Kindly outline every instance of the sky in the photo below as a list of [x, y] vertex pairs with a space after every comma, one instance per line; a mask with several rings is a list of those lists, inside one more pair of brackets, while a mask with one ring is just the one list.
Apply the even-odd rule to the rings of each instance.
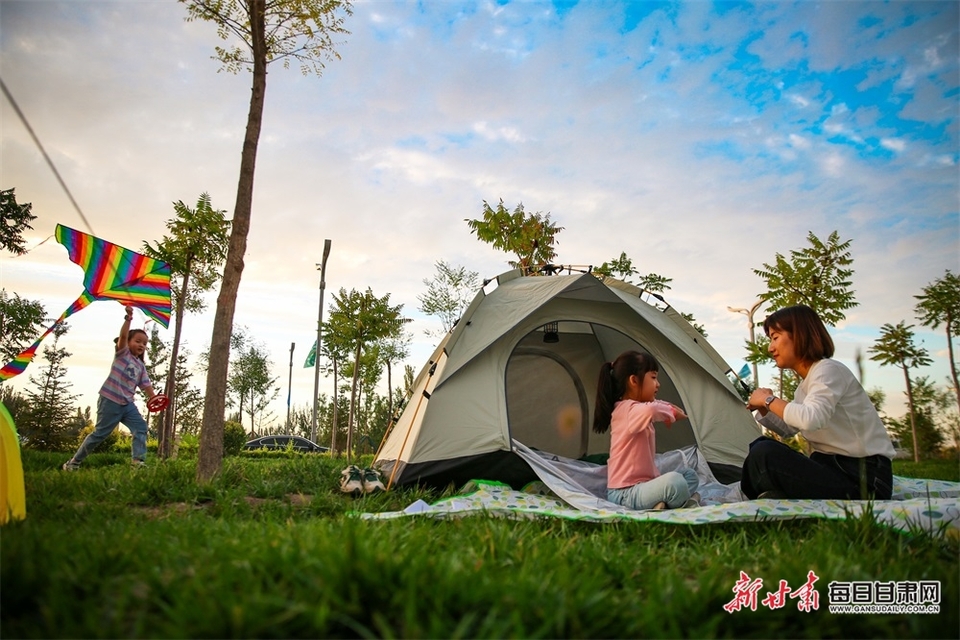
[[[439, 259], [490, 278], [507, 270], [510, 256], [476, 240], [464, 219], [481, 217], [483, 201], [544, 213], [564, 229], [557, 237], [557, 263], [597, 265], [626, 252], [640, 271], [673, 278], [666, 300], [704, 325], [711, 343], [737, 371], [744, 362], [747, 319], [727, 307], [751, 307], [766, 287], [753, 270], [807, 244], [807, 233], [851, 240], [857, 306], [832, 330], [838, 359], [855, 370], [856, 352], [867, 353], [885, 323], [909, 322], [935, 362], [915, 372], [945, 386], [948, 374], [946, 333], [918, 325], [914, 297], [948, 270], [960, 271], [959, 19], [957, 2], [427, 2], [358, 2], [321, 77], [270, 65], [248, 244], [235, 318], [269, 352], [281, 392], [270, 409], [278, 425], [285, 419], [288, 391], [293, 408], [310, 406], [314, 371], [302, 366], [316, 335], [322, 244], [331, 239], [323, 313], [340, 289], [370, 290], [403, 307], [412, 341], [407, 363], [419, 370], [433, 349], [439, 322], [417, 310]], [[0, 288], [43, 303], [53, 319], [82, 292], [82, 272], [51, 237], [58, 222], [133, 249], [162, 238], [177, 200], [193, 206], [204, 191], [232, 218], [252, 75], [224, 73], [212, 54], [221, 41], [210, 23], [185, 21], [186, 7], [171, 0], [0, 1], [0, 74], [90, 223], [81, 219], [7, 100], [0, 103], [0, 183], [36, 214], [24, 257], [0, 256]], [[72, 317], [60, 345], [72, 354], [66, 363], [79, 406], [95, 406], [123, 314], [115, 302], [98, 302]], [[903, 372], [865, 360], [865, 386], [887, 391], [886, 412], [897, 418], [905, 413]], [[209, 293], [207, 310], [183, 319], [185, 347], [194, 357], [210, 344], [217, 290]], [[40, 356], [13, 384], [23, 390], [44, 363]], [[773, 370], [761, 367], [760, 383], [771, 385]]]

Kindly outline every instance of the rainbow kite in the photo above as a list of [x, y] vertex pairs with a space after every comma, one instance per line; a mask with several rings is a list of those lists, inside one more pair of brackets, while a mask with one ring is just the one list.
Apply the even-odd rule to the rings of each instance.
[[50, 334], [59, 323], [96, 300], [112, 300], [139, 308], [150, 318], [167, 328], [171, 314], [170, 264], [143, 255], [98, 238], [58, 224], [55, 233], [58, 242], [67, 249], [70, 260], [83, 268], [85, 289], [80, 296], [34, 344], [0, 369], [0, 381], [11, 378], [23, 372], [35, 356], [40, 343]]

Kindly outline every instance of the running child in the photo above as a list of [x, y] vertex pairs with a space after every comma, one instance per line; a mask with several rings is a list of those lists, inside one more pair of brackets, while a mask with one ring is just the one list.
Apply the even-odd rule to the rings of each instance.
[[148, 345], [148, 336], [144, 330], [129, 328], [132, 317], [132, 306], [125, 306], [126, 314], [119, 336], [115, 341], [116, 349], [111, 370], [99, 393], [97, 412], [97, 421], [94, 431], [87, 436], [71, 459], [62, 466], [63, 470], [70, 471], [76, 470], [87, 456], [122, 423], [130, 430], [133, 436], [132, 449], [132, 466], [143, 466], [147, 451], [147, 424], [135, 404], [135, 394], [138, 387], [147, 395], [148, 400], [153, 398], [155, 394], [142, 357]]

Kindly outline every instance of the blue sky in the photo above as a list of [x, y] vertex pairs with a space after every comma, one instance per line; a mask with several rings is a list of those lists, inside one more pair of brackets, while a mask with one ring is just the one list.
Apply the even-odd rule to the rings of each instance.
[[[858, 305], [835, 331], [839, 358], [853, 368], [855, 350], [867, 351], [884, 323], [914, 322], [913, 296], [948, 269], [960, 270], [958, 4], [953, 2], [645, 3], [591, 2], [357, 2], [338, 53], [319, 78], [271, 66], [255, 188], [254, 214], [236, 319], [260, 337], [272, 354], [285, 401], [289, 344], [295, 342], [293, 404], [309, 403], [313, 372], [298, 368], [314, 337], [322, 239], [333, 240], [326, 291], [367, 287], [405, 306], [414, 340], [409, 363], [419, 369], [433, 343], [423, 332], [438, 325], [418, 312], [417, 296], [441, 259], [490, 277], [505, 270], [508, 257], [475, 240], [463, 219], [480, 216], [483, 200], [549, 213], [565, 230], [557, 237], [560, 263], [597, 264], [626, 252], [640, 269], [674, 279], [667, 300], [705, 325], [715, 348], [739, 369], [746, 335], [745, 319], [726, 308], [751, 306], [763, 285], [752, 269], [804, 245], [807, 233], [851, 239]], [[99, 236], [133, 248], [159, 237], [177, 199], [191, 204], [206, 190], [216, 207], [232, 211], [249, 89], [249, 75], [220, 73], [211, 53], [219, 41], [211, 24], [185, 22], [183, 5], [172, 2], [1, 2], [0, 7], [0, 74], [39, 135]], [[50, 235], [57, 223], [85, 228], [6, 101], [2, 104], [1, 180], [38, 214], [31, 247]], [[81, 279], [61, 247], [50, 241], [21, 258], [1, 258], [0, 286], [44, 303], [55, 316], [79, 294]], [[101, 302], [74, 317], [66, 342], [78, 390], [90, 405], [108, 368], [104, 353], [118, 310]], [[867, 385], [887, 388], [890, 414], [902, 414], [902, 375], [867, 362]], [[918, 338], [937, 360], [920, 373], [942, 383], [947, 376], [945, 336], [918, 327]], [[187, 346], [195, 355], [209, 344], [214, 294], [209, 312], [186, 319]]]

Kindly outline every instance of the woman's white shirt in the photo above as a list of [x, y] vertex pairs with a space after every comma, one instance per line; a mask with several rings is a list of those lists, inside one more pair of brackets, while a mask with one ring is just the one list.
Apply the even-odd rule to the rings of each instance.
[[893, 458], [895, 451], [876, 409], [860, 384], [847, 367], [834, 359], [823, 359], [813, 364], [795, 392], [794, 399], [785, 406], [783, 420], [771, 412], [757, 420], [765, 427], [785, 437], [801, 432], [815, 451], [860, 458], [878, 454]]

